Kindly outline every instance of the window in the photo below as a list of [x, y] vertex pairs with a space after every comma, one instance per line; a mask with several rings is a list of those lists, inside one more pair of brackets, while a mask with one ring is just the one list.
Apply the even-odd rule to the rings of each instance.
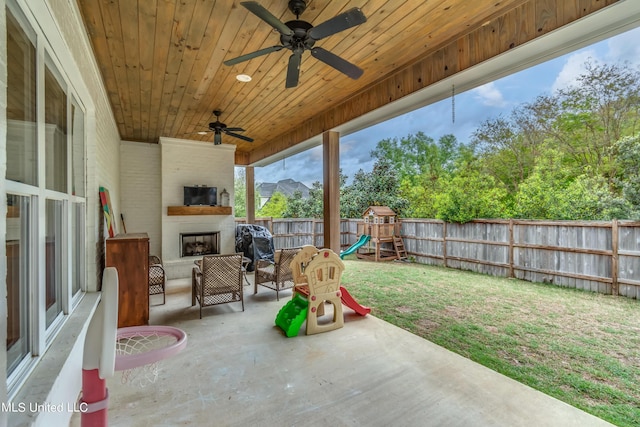
[[71, 248], [72, 252], [71, 275], [71, 292], [74, 297], [81, 289], [84, 282], [85, 274], [85, 249], [84, 245], [85, 239], [85, 203], [74, 203], [71, 213], [71, 227], [72, 233]]
[[76, 296], [83, 287], [85, 275], [85, 267], [84, 263], [85, 257], [85, 218], [86, 208], [83, 198], [85, 194], [85, 114], [76, 98], [72, 96], [71, 105], [71, 121], [70, 125], [71, 155], [71, 195], [74, 196], [71, 211], [71, 222], [70, 229], [72, 234], [71, 239], [71, 268], [70, 272], [71, 286], [71, 295]]
[[11, 12], [7, 11], [6, 17], [7, 21], [7, 107], [7, 179], [32, 185], [37, 185], [36, 94], [36, 51], [33, 41], [35, 36], [28, 34], [22, 29], [17, 20]]
[[11, 374], [21, 362], [29, 356], [31, 351], [29, 331], [30, 305], [29, 297], [30, 293], [29, 269], [31, 244], [30, 233], [30, 198], [25, 196], [7, 195], [7, 202], [8, 207], [6, 220], [7, 224], [6, 244], [7, 264], [7, 304], [8, 308], [7, 325], [7, 374]]
[[54, 68], [49, 65], [50, 59], [45, 67], [45, 153], [46, 175], [46, 188], [52, 190], [63, 192], [67, 192], [67, 96], [63, 88], [59, 82]]
[[73, 98], [71, 105], [71, 137], [72, 157], [72, 195], [83, 197], [85, 196], [85, 168], [84, 170], [85, 147], [84, 114], [77, 101]]
[[64, 264], [63, 258], [63, 202], [59, 200], [46, 200], [46, 211], [45, 244], [46, 278], [45, 284], [46, 292], [46, 327], [49, 328], [57, 317], [62, 311], [62, 288]]
[[7, 192], [6, 239], [7, 267], [6, 377], [9, 396], [16, 392], [53, 339], [68, 314], [80, 299], [86, 278], [86, 243], [86, 141], [85, 110], [62, 66], [51, 52], [46, 39], [39, 31], [37, 26], [30, 26], [30, 11], [20, 9], [15, 0], [7, 0], [6, 5], [6, 58], [1, 58], [7, 65], [7, 134], [6, 153], [7, 167], [4, 184]]

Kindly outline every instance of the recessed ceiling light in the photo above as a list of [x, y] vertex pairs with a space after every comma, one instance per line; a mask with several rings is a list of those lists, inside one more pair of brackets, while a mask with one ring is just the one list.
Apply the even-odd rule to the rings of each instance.
[[205, 135], [208, 133], [205, 131], [200, 131], [196, 133], [199, 135]]
[[236, 79], [241, 82], [248, 82], [252, 80], [251, 76], [244, 74], [240, 74], [236, 76]]

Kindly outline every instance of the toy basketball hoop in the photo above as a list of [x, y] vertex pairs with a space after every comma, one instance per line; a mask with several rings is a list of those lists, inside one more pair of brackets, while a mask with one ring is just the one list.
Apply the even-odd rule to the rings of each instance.
[[117, 341], [115, 351], [115, 371], [122, 371], [122, 382], [143, 387], [157, 380], [159, 362], [178, 353], [186, 346], [187, 338], [185, 333], [180, 329], [168, 326], [135, 326], [133, 327], [121, 328], [117, 330]]
[[101, 299], [89, 324], [84, 344], [82, 383], [82, 395], [79, 402], [81, 412], [81, 426], [107, 427], [108, 392], [105, 380], [113, 375], [116, 370], [123, 372], [122, 382], [145, 386], [157, 379], [159, 361], [176, 354], [186, 347], [187, 337], [185, 332], [177, 328], [166, 326], [137, 326], [117, 329], [118, 303], [118, 279], [117, 270], [113, 267], [106, 267], [103, 274]]

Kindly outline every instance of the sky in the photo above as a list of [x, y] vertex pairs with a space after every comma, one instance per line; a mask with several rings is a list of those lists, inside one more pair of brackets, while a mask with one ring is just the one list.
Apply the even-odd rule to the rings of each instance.
[[[455, 110], [450, 98], [413, 111], [340, 138], [340, 167], [350, 180], [359, 169], [370, 173], [374, 163], [370, 153], [382, 139], [402, 138], [420, 131], [437, 141], [442, 135], [453, 134], [460, 143], [468, 143], [473, 132], [483, 121], [507, 115], [517, 106], [534, 100], [537, 96], [553, 94], [556, 90], [569, 86], [584, 70], [584, 63], [589, 59], [602, 63], [613, 63], [622, 64], [626, 62], [635, 67], [640, 66], [640, 27], [627, 32], [506, 77], [454, 96]], [[322, 146], [318, 146], [267, 166], [255, 168], [255, 183], [272, 182], [289, 178], [302, 182], [309, 187], [316, 181], [322, 182]]]

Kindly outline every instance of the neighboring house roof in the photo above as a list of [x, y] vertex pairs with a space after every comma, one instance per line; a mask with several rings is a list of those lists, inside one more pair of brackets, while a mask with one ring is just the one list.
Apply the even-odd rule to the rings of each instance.
[[257, 190], [261, 198], [270, 198], [275, 192], [279, 192], [286, 196], [292, 196], [296, 191], [300, 191], [303, 198], [307, 198], [309, 195], [309, 188], [303, 183], [290, 179], [279, 180], [277, 183], [261, 183], [257, 185]]

